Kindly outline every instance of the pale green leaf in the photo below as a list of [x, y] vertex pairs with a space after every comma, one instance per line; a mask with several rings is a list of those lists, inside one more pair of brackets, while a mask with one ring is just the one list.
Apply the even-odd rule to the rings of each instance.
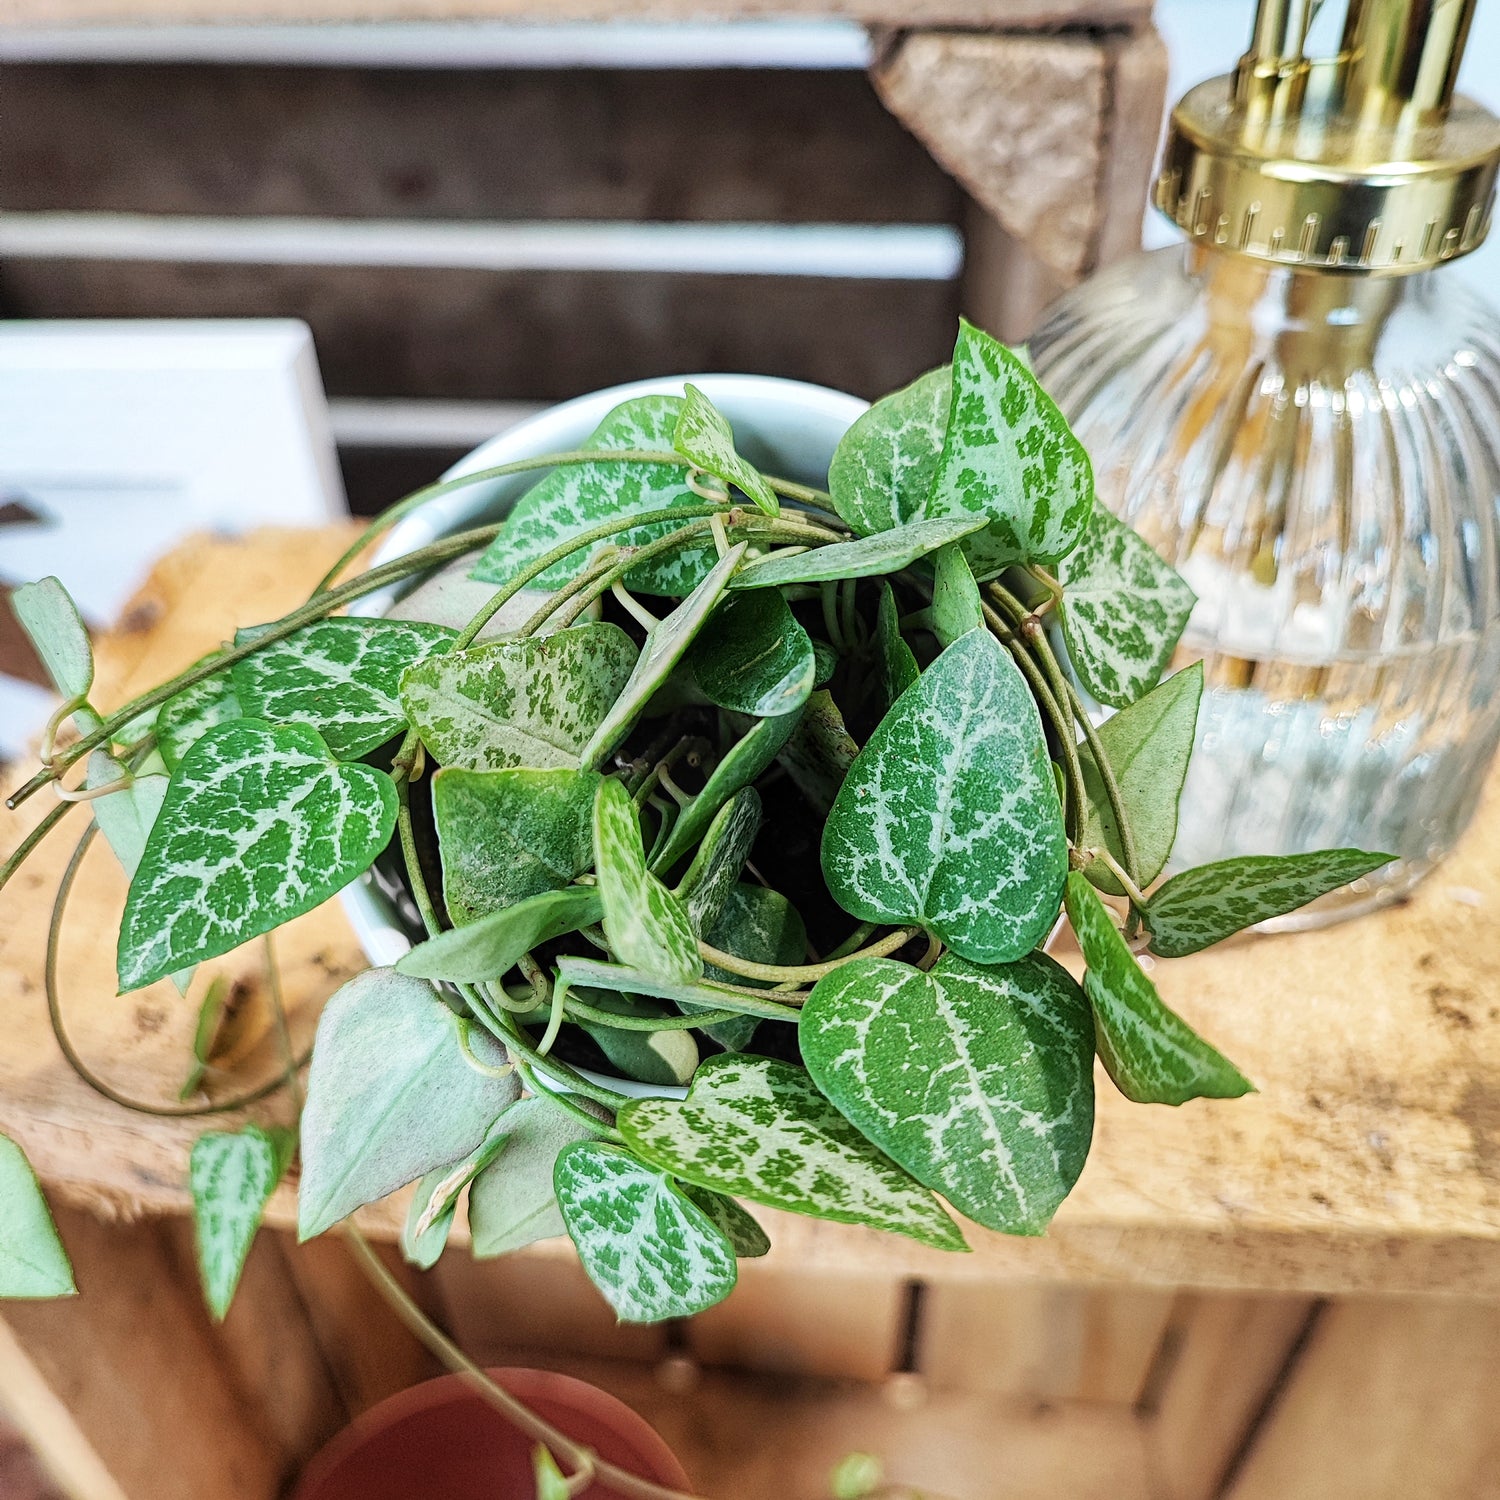
[[849, 1453], [836, 1464], [830, 1475], [830, 1492], [834, 1500], [863, 1500], [881, 1488], [884, 1480], [884, 1467], [878, 1458], [868, 1453]]
[[796, 553], [774, 552], [745, 566], [730, 584], [732, 590], [760, 590], [772, 587], [833, 581], [896, 573], [929, 554], [984, 528], [984, 518], [965, 516], [942, 516], [903, 524], [897, 529], [849, 541], [832, 543]]
[[964, 957], [983, 963], [1007, 963], [1029, 952], [1046, 935], [1059, 910], [1068, 859], [1062, 817], [1036, 703], [1012, 659], [987, 631], [975, 631], [945, 650], [883, 719], [848, 773], [824, 829], [821, 864], [829, 891], [846, 911], [863, 920], [894, 924], [918, 922]]
[[824, 688], [812, 694], [801, 718], [778, 757], [789, 778], [819, 813], [827, 816], [859, 751], [859, 747], [849, 734], [842, 715], [831, 694]]
[[838, 445], [829, 468], [829, 491], [839, 515], [857, 532], [866, 535], [894, 530], [925, 516], [947, 428], [952, 396], [952, 369], [945, 365], [877, 402], [853, 424]]
[[1067, 972], [1046, 956], [1032, 955], [1005, 966], [984, 967], [946, 953], [929, 973], [883, 958], [854, 960], [819, 980], [804, 1007], [798, 1033], [802, 1057], [816, 1085], [864, 1134], [915, 1177], [977, 1223], [1012, 1234], [1040, 1234], [1077, 1179], [1088, 1153], [1093, 1123], [1093, 1025], [1087, 1000]]
[[964, 1250], [961, 1232], [927, 1191], [878, 1150], [818, 1092], [801, 1068], [769, 1059], [724, 1053], [701, 1064], [686, 1100], [637, 1099], [621, 1110], [616, 1123], [628, 1146], [644, 1159], [682, 1179], [734, 1197], [837, 1222], [863, 1224], [903, 1234], [943, 1249]]
[[409, 1203], [400, 1241], [403, 1258], [422, 1269], [430, 1269], [440, 1258], [446, 1246], [462, 1192], [500, 1154], [513, 1130], [508, 1117], [524, 1104], [519, 1101], [502, 1111], [480, 1144], [459, 1161], [431, 1170], [420, 1179]]
[[[476, 614], [491, 601], [502, 586], [471, 577], [479, 555], [475, 552], [464, 555], [432, 573], [385, 611], [386, 619], [419, 621], [463, 632]], [[528, 587], [517, 591], [482, 627], [474, 640], [480, 644], [513, 636], [551, 596], [551, 592]], [[588, 618], [598, 618], [598, 603], [589, 607]], [[543, 625], [539, 634], [557, 628], [550, 623]]]
[[[699, 1047], [688, 1030], [679, 1026], [650, 1030], [612, 1026], [574, 1016], [569, 1017], [595, 1041], [617, 1072], [638, 1082], [655, 1086], [679, 1086], [689, 1082], [700, 1061]], [[596, 1010], [638, 1020], [660, 1020], [670, 1013], [655, 1001], [588, 989], [577, 996]]]
[[[478, 1174], [470, 1188], [468, 1214], [474, 1256], [491, 1257], [566, 1233], [554, 1188], [554, 1165], [561, 1150], [571, 1143], [593, 1139], [597, 1133], [548, 1098], [537, 1096], [518, 1101], [500, 1117], [507, 1132], [501, 1156]], [[572, 1102], [592, 1114], [600, 1107], [576, 1098]]]
[[691, 982], [703, 973], [694, 930], [684, 906], [647, 868], [637, 813], [623, 783], [608, 777], [599, 784], [594, 807], [594, 852], [599, 894], [602, 900], [604, 930], [614, 954], [624, 963], [672, 979]]
[[[306, 724], [319, 732], [337, 759], [358, 759], [405, 729], [407, 719], [398, 695], [402, 674], [416, 663], [444, 649], [455, 634], [444, 627], [407, 621], [337, 617], [317, 621], [236, 661], [231, 670], [234, 695], [244, 716], [279, 724]], [[236, 633], [236, 645], [254, 639], [262, 630], [258, 628]]]
[[[1137, 874], [1143, 888], [1156, 879], [1168, 861], [1176, 837], [1179, 801], [1192, 752], [1203, 679], [1203, 665], [1196, 662], [1099, 726], [1097, 733], [1114, 771], [1133, 835], [1139, 868]], [[1123, 864], [1123, 852], [1115, 817], [1090, 746], [1079, 749], [1088, 812], [1081, 847], [1106, 849]], [[1096, 860], [1085, 870], [1090, 882], [1114, 895], [1126, 894], [1106, 865]]]
[[49, 576], [38, 581], [19, 585], [10, 595], [11, 609], [63, 699], [85, 698], [94, 681], [94, 663], [88, 632], [75, 603], [58, 578]]
[[[704, 500], [689, 487], [687, 465], [604, 461], [557, 468], [522, 497], [473, 572], [477, 579], [503, 585], [566, 540], [603, 523], [659, 509], [702, 506]], [[584, 449], [671, 452], [683, 398], [664, 396], [635, 397], [612, 410], [583, 445]], [[625, 581], [636, 591], [680, 597], [689, 593], [711, 568], [715, 555], [713, 544], [695, 543], [632, 569]], [[583, 570], [589, 560], [587, 551], [578, 551], [545, 570], [530, 586], [555, 591]], [[676, 527], [660, 522], [629, 528], [611, 538], [611, 546], [642, 546], [666, 537]]]
[[720, 559], [685, 600], [649, 630], [633, 669], [579, 755], [581, 764], [597, 769], [633, 727], [651, 699], [673, 671], [708, 618], [745, 554], [746, 543], [739, 543]]
[[774, 517], [781, 512], [776, 492], [762, 475], [738, 454], [730, 423], [698, 388], [689, 383], [684, 386], [685, 394], [675, 427], [673, 445], [675, 450], [691, 460], [696, 468], [739, 489], [763, 511]]
[[430, 658], [404, 673], [399, 692], [408, 718], [439, 763], [468, 770], [576, 768], [591, 737], [612, 710], [636, 663], [636, 648], [624, 631], [611, 623], [575, 626], [551, 635], [504, 641]]
[[[324, 1231], [356, 1209], [381, 1198], [439, 1166], [459, 1160], [480, 1143], [501, 1111], [516, 1099], [519, 1087], [514, 1073], [499, 1078], [468, 1063], [458, 1041], [459, 1021], [427, 982], [384, 969], [370, 969], [343, 985], [326, 1004], [318, 1024], [301, 1127], [303, 1171], [299, 1193], [299, 1237], [304, 1240]], [[469, 1040], [474, 1053], [489, 1067], [502, 1066], [506, 1059], [497, 1047], [476, 1031]]]
[[90, 805], [95, 821], [128, 878], [133, 877], [143, 855], [150, 832], [158, 817], [169, 788], [169, 777], [159, 774], [130, 774], [124, 766], [102, 749], [89, 754], [85, 785], [92, 790], [128, 778], [128, 784], [119, 790], [91, 800]]
[[1067, 910], [1086, 964], [1084, 988], [1093, 1008], [1097, 1052], [1121, 1093], [1135, 1102], [1178, 1105], [1198, 1097], [1233, 1098], [1253, 1091], [1253, 1086], [1232, 1064], [1163, 1003], [1097, 894], [1080, 871], [1068, 877]]
[[1139, 699], [1158, 683], [1197, 600], [1185, 581], [1134, 531], [1099, 506], [1094, 513], [1078, 547], [1058, 570], [1063, 587], [1062, 626], [1072, 668], [1096, 700], [1121, 709]]
[[118, 972], [122, 992], [139, 988], [177, 970], [223, 953], [312, 909], [366, 870], [388, 841], [395, 825], [396, 795], [388, 775], [361, 764], [338, 764], [315, 731], [302, 726], [273, 727], [250, 719], [224, 723], [198, 740], [175, 774], [129, 889], [119, 937]]
[[653, 868], [658, 872], [667, 872], [697, 844], [725, 804], [741, 790], [751, 784], [767, 769], [790, 738], [803, 711], [799, 709], [783, 716], [756, 720], [748, 732], [727, 751], [710, 774], [702, 790], [679, 815], [664, 846], [653, 858]]
[[900, 613], [892, 587], [888, 583], [882, 585], [876, 623], [876, 664], [882, 705], [886, 710], [910, 687], [916, 682], [920, 674], [916, 657], [900, 630]]
[[71, 1266], [37, 1179], [21, 1147], [5, 1135], [0, 1135], [0, 1298], [31, 1299], [63, 1297], [76, 1294]]
[[769, 1252], [770, 1241], [757, 1221], [740, 1205], [732, 1199], [691, 1183], [679, 1184], [681, 1192], [699, 1207], [732, 1246], [737, 1258], [760, 1258]]
[[603, 907], [599, 891], [588, 886], [574, 886], [543, 892], [428, 939], [401, 956], [395, 967], [403, 975], [453, 982], [480, 982], [502, 978], [532, 948], [600, 921]]
[[934, 566], [934, 588], [932, 605], [928, 614], [931, 627], [941, 646], [946, 647], [971, 631], [982, 628], [984, 622], [979, 591], [971, 570], [959, 546], [951, 544], [937, 551]]
[[570, 769], [538, 770], [514, 768], [484, 773], [451, 768], [439, 771], [432, 779], [433, 808], [442, 863], [444, 900], [451, 920], [459, 926], [545, 891], [560, 889], [593, 865], [592, 810], [600, 778], [596, 773]]
[[[243, 710], [235, 693], [230, 671], [224, 670], [182, 690], [159, 707], [155, 722], [159, 750], [168, 768], [175, 770], [191, 748], [204, 733], [220, 724], [243, 716]], [[202, 658], [193, 665], [201, 665], [224, 653], [216, 652]]]
[[607, 1143], [581, 1142], [566, 1147], [558, 1157], [554, 1177], [558, 1203], [583, 1267], [623, 1322], [648, 1322], [690, 1316], [724, 1299], [734, 1287], [737, 1275], [734, 1248], [701, 1208], [685, 1197], [665, 1174], [636, 1159], [627, 1151]]
[[542, 1443], [533, 1448], [533, 1474], [535, 1489], [535, 1500], [571, 1500], [573, 1492], [550, 1451]]
[[805, 701], [812, 690], [816, 664], [811, 640], [777, 590], [763, 590], [725, 599], [714, 612], [684, 658], [684, 667], [708, 701], [724, 709], [760, 717], [773, 717], [793, 711]]
[[991, 577], [1007, 565], [1024, 562], [1054, 564], [1078, 546], [1094, 507], [1094, 483], [1088, 456], [1056, 406], [1021, 359], [1002, 344], [964, 320], [954, 352], [952, 401], [942, 452], [923, 515], [966, 513], [984, 516], [990, 525], [964, 545], [978, 577]]
[[293, 1141], [289, 1131], [264, 1129], [252, 1123], [235, 1132], [213, 1132], [200, 1135], [190, 1152], [189, 1183], [193, 1201], [197, 1260], [205, 1298], [214, 1318], [221, 1321], [228, 1311], [265, 1208], [290, 1159]]
[[1256, 924], [1296, 910], [1314, 900], [1389, 863], [1395, 855], [1345, 848], [1287, 856], [1252, 856], [1235, 858], [1183, 871], [1165, 883], [1150, 899], [1142, 914], [1151, 936], [1151, 951], [1163, 957], [1181, 957], [1201, 950]]
[[762, 813], [761, 799], [753, 787], [745, 787], [726, 803], [711, 823], [675, 893], [684, 906], [694, 931], [703, 937], [716, 925], [733, 891], [760, 828]]

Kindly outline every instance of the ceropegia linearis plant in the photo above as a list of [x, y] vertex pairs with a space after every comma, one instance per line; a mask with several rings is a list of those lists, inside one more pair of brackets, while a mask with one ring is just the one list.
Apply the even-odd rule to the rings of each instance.
[[[875, 404], [842, 438], [823, 493], [759, 472], [701, 390], [626, 400], [581, 449], [434, 485], [373, 524], [372, 536], [432, 493], [526, 469], [541, 476], [508, 517], [337, 582], [107, 717], [93, 709], [89, 639], [55, 579], [19, 591], [16, 607], [64, 697], [37, 774], [11, 801], [87, 776], [93, 818], [132, 877], [118, 940], [121, 990], [190, 972], [307, 910], [380, 861], [404, 879], [426, 932], [394, 967], [365, 971], [329, 1000], [316, 1036], [299, 1132], [301, 1233], [320, 1234], [393, 1189], [418, 1183], [402, 1245], [423, 1266], [440, 1256], [465, 1197], [474, 1253], [493, 1256], [563, 1232], [620, 1318], [648, 1321], [693, 1314], [733, 1289], [738, 1259], [767, 1248], [747, 1203], [885, 1230], [952, 1251], [966, 1249], [962, 1219], [1013, 1234], [1041, 1234], [1083, 1169], [1093, 1128], [1095, 1056], [1130, 1099], [1168, 1103], [1245, 1093], [1251, 1082], [1162, 1002], [1135, 952], [1184, 955], [1300, 905], [1386, 862], [1362, 851], [1228, 862], [1166, 879], [1203, 679], [1195, 667], [1162, 680], [1194, 599], [1182, 579], [1130, 530], [1096, 506], [1088, 458], [1023, 360], [965, 323], [951, 364]], [[253, 1123], [204, 1135], [191, 1162], [205, 1289], [221, 1315], [292, 1138]], [[69, 1290], [66, 1261], [23, 1156], [0, 1141], [0, 1292], [29, 1296]], [[1065, 910], [1085, 959], [1081, 983], [1041, 950]], [[399, 619], [342, 615], [363, 594], [406, 580]], [[61, 816], [63, 803], [5, 866], [6, 878]]]

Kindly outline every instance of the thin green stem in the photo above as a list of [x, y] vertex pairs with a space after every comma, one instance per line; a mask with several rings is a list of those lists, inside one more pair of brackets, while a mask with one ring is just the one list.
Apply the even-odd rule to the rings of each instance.
[[74, 804], [67, 801], [61, 801], [47, 812], [21, 841], [0, 867], [0, 891], [4, 888], [30, 855], [63, 819]]
[[1113, 873], [1135, 908], [1145, 908], [1147, 899], [1131, 876], [1107, 848], [1100, 846], [1091, 852]]
[[1081, 727], [1104, 788], [1115, 821], [1122, 857], [1121, 861], [1133, 885], [1140, 883], [1140, 862], [1129, 811], [1107, 750], [1083, 703], [1076, 688], [1070, 682], [1067, 686], [1077, 721]]
[[842, 958], [854, 952], [878, 929], [878, 924], [871, 922], [861, 922], [849, 936], [826, 955], [827, 962]]
[[716, 1024], [738, 1018], [743, 1013], [737, 1010], [723, 1009], [657, 1017], [634, 1016], [604, 1010], [577, 1000], [569, 996], [565, 1002], [568, 1015], [593, 1024], [619, 1030], [649, 1032], [691, 1029]]
[[832, 515], [838, 514], [831, 496], [826, 492], [781, 478], [770, 476], [763, 476], [777, 494]]
[[775, 965], [756, 963], [725, 952], [699, 940], [698, 947], [703, 958], [717, 967], [744, 977], [773, 982], [814, 982], [844, 965], [859, 959], [883, 957], [897, 951], [921, 932], [920, 927], [910, 926], [898, 929], [873, 944], [840, 957], [832, 958], [815, 965]]
[[842, 653], [846, 649], [838, 613], [838, 584], [834, 581], [826, 581], [820, 584], [821, 607], [825, 630], [833, 647]]

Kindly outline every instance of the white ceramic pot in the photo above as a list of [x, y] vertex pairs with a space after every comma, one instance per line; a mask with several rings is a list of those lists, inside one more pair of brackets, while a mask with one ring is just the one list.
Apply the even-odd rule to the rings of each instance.
[[[755, 465], [780, 477], [821, 487], [838, 441], [868, 403], [832, 389], [774, 377], [746, 375], [698, 375], [637, 382], [594, 393], [554, 406], [481, 445], [443, 475], [448, 479], [525, 458], [578, 449], [609, 411], [626, 399], [651, 394], [680, 394], [685, 380], [697, 385], [731, 422], [739, 450]], [[372, 566], [387, 562], [453, 533], [503, 517], [540, 475], [525, 473], [461, 489], [436, 498], [397, 524], [374, 555]], [[340, 901], [371, 964], [391, 965], [412, 946], [414, 926], [400, 914], [401, 893], [372, 872], [345, 889]], [[415, 578], [360, 600], [350, 613], [379, 616], [421, 580]]]

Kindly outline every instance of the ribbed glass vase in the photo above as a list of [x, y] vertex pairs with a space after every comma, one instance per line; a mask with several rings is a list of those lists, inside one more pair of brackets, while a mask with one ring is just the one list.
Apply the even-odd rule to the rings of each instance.
[[1307, 927], [1403, 894], [1449, 851], [1473, 814], [1500, 730], [1500, 317], [1447, 268], [1396, 278], [1291, 271], [1221, 251], [1171, 248], [1109, 268], [1058, 303], [1029, 347], [1037, 372], [1093, 455], [1101, 501], [1137, 528], [1182, 572], [1199, 597], [1175, 665], [1203, 659], [1207, 684], [1173, 865], [1192, 865], [1243, 854], [1286, 854], [1346, 844], [1394, 852], [1400, 861], [1281, 924]]

